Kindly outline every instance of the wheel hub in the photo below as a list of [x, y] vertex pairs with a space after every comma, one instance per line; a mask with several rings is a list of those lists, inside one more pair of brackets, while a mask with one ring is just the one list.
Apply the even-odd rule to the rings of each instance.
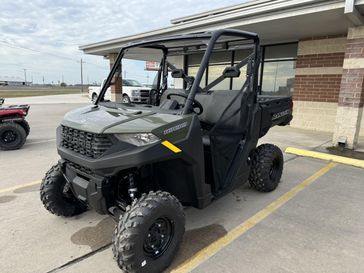
[[2, 134], [2, 140], [6, 143], [11, 143], [15, 141], [17, 137], [17, 135], [14, 131], [8, 130], [6, 131]]
[[158, 218], [150, 227], [144, 241], [144, 251], [146, 255], [152, 258], [157, 258], [161, 256], [168, 247], [172, 238], [173, 234], [173, 229], [172, 224], [170, 220], [166, 218]]

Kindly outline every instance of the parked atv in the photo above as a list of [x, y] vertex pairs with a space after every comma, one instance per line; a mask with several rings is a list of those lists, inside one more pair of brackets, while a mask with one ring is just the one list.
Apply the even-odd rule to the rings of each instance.
[[30, 106], [28, 105], [12, 105], [5, 107], [3, 105], [5, 99], [0, 99], [0, 149], [5, 150], [13, 150], [21, 148], [23, 146], [30, 131], [30, 127], [28, 123], [25, 119], [28, 113]]
[[[122, 48], [95, 104], [67, 113], [57, 130], [58, 153], [62, 159], [46, 173], [41, 185], [40, 196], [45, 208], [55, 215], [67, 217], [79, 214], [88, 209], [93, 209], [99, 213], [112, 215], [117, 222], [112, 240], [112, 250], [119, 267], [126, 272], [162, 272], [171, 262], [176, 254], [185, 230], [185, 219], [183, 206], [191, 206], [202, 209], [214, 201], [249, 181], [251, 186], [261, 192], [273, 191], [279, 184], [283, 167], [283, 158], [281, 150], [272, 144], [257, 145], [258, 139], [266, 134], [273, 125], [287, 125], [292, 118], [292, 101], [290, 97], [272, 98], [258, 96], [258, 71], [260, 60], [259, 38], [256, 34], [235, 30], [220, 30], [212, 32], [175, 36], [129, 44]], [[104, 97], [106, 91], [122, 73], [121, 59], [133, 59], [145, 60], [151, 56], [160, 56], [160, 68], [147, 105], [106, 101]], [[239, 50], [234, 62], [219, 70], [221, 74], [211, 82], [204, 81], [209, 65], [213, 63], [218, 55], [232, 50]], [[185, 55], [189, 56], [204, 52], [196, 77], [176, 65]], [[180, 82], [180, 89], [171, 89], [170, 78], [175, 78], [174, 87]]]

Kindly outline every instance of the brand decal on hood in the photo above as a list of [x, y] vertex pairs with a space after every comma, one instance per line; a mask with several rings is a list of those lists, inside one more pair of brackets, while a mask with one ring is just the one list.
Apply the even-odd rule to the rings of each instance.
[[163, 133], [165, 135], [166, 135], [181, 129], [187, 127], [187, 122], [183, 122], [183, 123], [177, 125], [170, 128], [164, 130]]

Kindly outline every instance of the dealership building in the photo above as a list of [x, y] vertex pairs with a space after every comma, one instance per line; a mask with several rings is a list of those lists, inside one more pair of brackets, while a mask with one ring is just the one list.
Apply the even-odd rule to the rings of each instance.
[[[262, 95], [292, 95], [294, 102], [294, 118], [291, 123], [291, 127], [333, 132], [333, 144], [344, 143], [350, 148], [356, 148], [360, 136], [364, 136], [364, 120], [362, 116], [364, 101], [364, 0], [256, 0], [229, 7], [208, 11], [199, 14], [173, 19], [169, 27], [81, 46], [84, 53], [105, 56], [113, 63], [117, 53], [124, 44], [162, 36], [205, 31], [223, 28], [232, 28], [259, 33], [263, 47], [261, 68], [259, 78], [259, 88]], [[215, 62], [211, 63], [208, 70], [212, 72], [222, 65], [232, 64], [239, 52], [230, 51]], [[199, 57], [195, 54], [181, 57], [181, 61], [190, 74], [197, 70]], [[207, 73], [206, 84], [217, 78], [214, 73]], [[113, 92], [116, 99], [119, 91], [114, 88]]]

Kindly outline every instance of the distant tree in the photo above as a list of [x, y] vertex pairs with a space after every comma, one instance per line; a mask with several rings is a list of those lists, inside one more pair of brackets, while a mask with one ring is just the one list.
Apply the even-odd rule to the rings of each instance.
[[67, 85], [67, 84], [63, 82], [59, 85], [62, 87], [66, 87]]

